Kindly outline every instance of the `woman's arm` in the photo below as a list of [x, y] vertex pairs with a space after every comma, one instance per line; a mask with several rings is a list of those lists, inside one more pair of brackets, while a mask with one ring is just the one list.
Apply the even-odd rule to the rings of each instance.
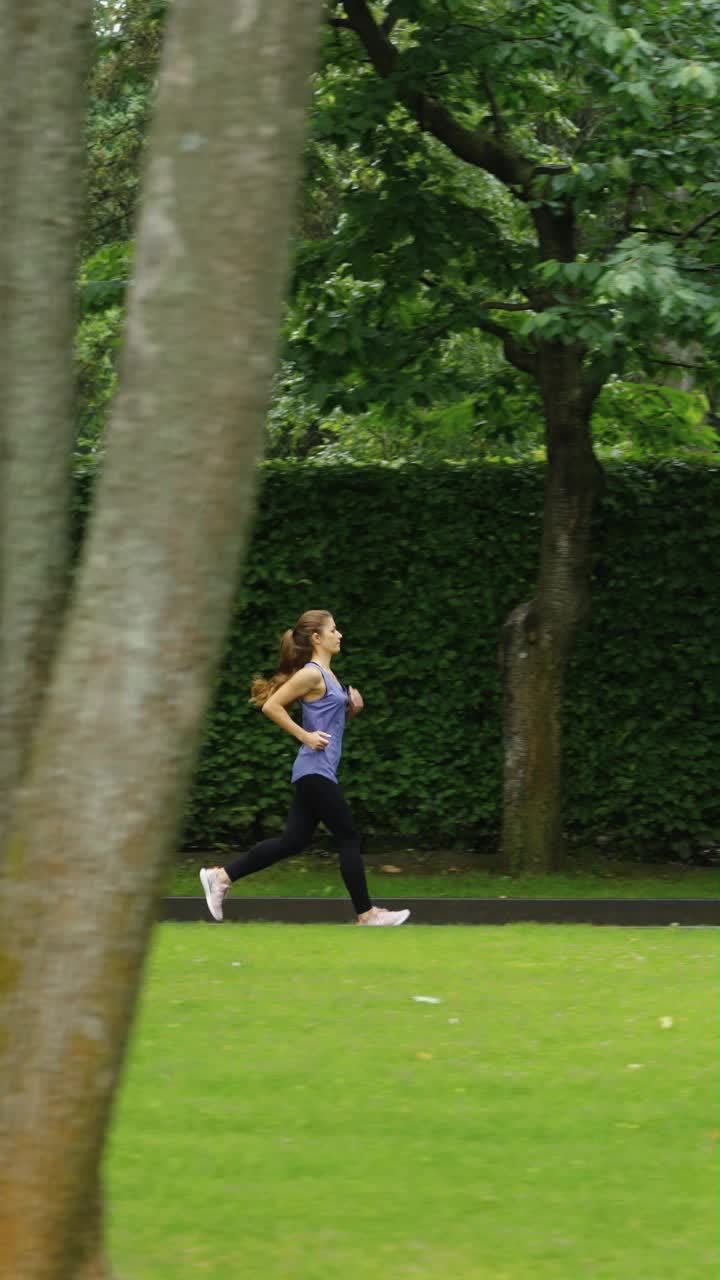
[[288, 713], [287, 708], [292, 702], [305, 697], [312, 692], [323, 693], [325, 688], [322, 676], [317, 668], [303, 667], [271, 694], [262, 707], [263, 714], [303, 744], [315, 750], [323, 750], [331, 738], [328, 734], [321, 732], [308, 732], [295, 722]]
[[364, 701], [359, 691], [352, 686], [347, 686], [348, 697], [347, 720], [349, 721], [363, 709], [364, 705]]

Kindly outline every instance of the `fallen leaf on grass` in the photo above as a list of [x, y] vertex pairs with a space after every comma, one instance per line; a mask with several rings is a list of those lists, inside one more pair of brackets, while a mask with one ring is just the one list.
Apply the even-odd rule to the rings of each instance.
[[673, 1018], [670, 1016], [662, 1016], [659, 1020], [660, 1027], [664, 1029], [670, 1029], [673, 1025]]
[[433, 1057], [433, 1053], [421, 1051], [416, 1054], [416, 1058], [423, 1060], [431, 1060]]
[[383, 864], [380, 868], [381, 871], [390, 874], [397, 874], [402, 873], [402, 868], [392, 864]]
[[437, 1004], [441, 1003], [440, 998], [433, 997], [431, 996], [417, 995], [412, 997], [414, 1001], [420, 1003]]

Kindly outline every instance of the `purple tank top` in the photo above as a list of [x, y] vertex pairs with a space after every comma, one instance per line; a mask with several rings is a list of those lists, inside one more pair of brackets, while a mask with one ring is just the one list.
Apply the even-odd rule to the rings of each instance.
[[330, 741], [324, 750], [316, 751], [305, 745], [301, 745], [295, 760], [292, 773], [292, 783], [309, 774], [319, 774], [337, 783], [336, 772], [341, 756], [348, 701], [348, 696], [340, 682], [330, 675], [317, 662], [309, 662], [304, 666], [316, 666], [321, 671], [325, 684], [325, 692], [319, 699], [301, 703], [302, 727], [309, 732], [321, 731], [330, 735]]

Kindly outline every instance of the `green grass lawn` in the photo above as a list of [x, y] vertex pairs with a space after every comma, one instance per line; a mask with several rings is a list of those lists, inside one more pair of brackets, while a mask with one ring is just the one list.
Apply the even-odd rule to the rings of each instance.
[[[598, 860], [582, 860], [562, 874], [511, 878], [472, 865], [472, 859], [450, 855], [407, 858], [395, 853], [382, 860], [368, 860], [368, 881], [371, 894], [382, 900], [387, 897], [570, 898], [720, 898], [720, 869], [606, 862]], [[310, 854], [286, 861], [235, 884], [232, 895], [256, 897], [273, 896], [304, 897], [345, 896], [336, 858]], [[179, 896], [203, 896], [198, 877], [199, 867], [233, 859], [232, 855], [213, 854], [184, 859], [173, 872], [167, 893]], [[382, 871], [385, 865], [399, 870]]]
[[118, 1276], [135, 1280], [378, 1280], [703, 1280], [717, 1275], [717, 933], [709, 930], [625, 930], [527, 925], [494, 928], [412, 927], [384, 931], [321, 925], [160, 925], [115, 1118], [107, 1165], [110, 1249]]

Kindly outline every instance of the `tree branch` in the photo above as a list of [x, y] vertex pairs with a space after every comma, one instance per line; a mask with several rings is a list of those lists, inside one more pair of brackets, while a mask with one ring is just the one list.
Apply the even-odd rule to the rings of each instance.
[[662, 235], [672, 237], [677, 237], [682, 236], [680, 232], [671, 228], [635, 226], [637, 225], [630, 225], [625, 229], [631, 233], [639, 234]]
[[[465, 308], [485, 310], [500, 310], [512, 312], [538, 310], [531, 302], [508, 301], [499, 299], [489, 299], [477, 302], [470, 298], [460, 298]], [[438, 290], [447, 298], [454, 302], [459, 296], [455, 292], [439, 282], [431, 276], [424, 274], [419, 277], [419, 282], [432, 289]]]
[[542, 43], [544, 38], [537, 36], [520, 36], [503, 31], [494, 26], [484, 26], [467, 23], [452, 24], [462, 30], [473, 31], [491, 35], [496, 38], [498, 37], [508, 43]]
[[[452, 327], [455, 317], [451, 316], [443, 325], [433, 330], [425, 331], [423, 336], [425, 340], [423, 346], [429, 345], [439, 338], [447, 334]], [[423, 349], [417, 349], [394, 366], [394, 371], [398, 372], [419, 359], [424, 353]]]
[[700, 219], [681, 235], [678, 241], [678, 246], [682, 245], [685, 241], [693, 236], [709, 222], [720, 216], [720, 206], [709, 213], [705, 215]]
[[399, 19], [397, 14], [392, 14], [392, 3], [389, 11], [381, 25], [381, 29], [387, 37], [389, 36]]
[[484, 318], [479, 318], [474, 321], [475, 326], [485, 332], [486, 332], [499, 339], [504, 345], [506, 341], [511, 340], [512, 336], [509, 330], [504, 326], [492, 320]]
[[106, 145], [126, 133], [135, 130], [138, 134], [138, 146], [143, 146], [145, 140], [142, 134], [143, 127], [146, 126], [149, 109], [146, 105], [137, 116], [123, 122], [120, 126], [105, 132], [101, 121], [97, 121], [97, 145]]
[[517, 369], [537, 378], [539, 372], [537, 355], [528, 348], [521, 345], [513, 333], [503, 326], [491, 320], [480, 318], [474, 321], [475, 327], [497, 338], [501, 341], [506, 359]]
[[720, 206], [698, 220], [690, 227], [683, 232], [677, 229], [670, 228], [627, 225], [626, 230], [633, 233], [663, 235], [677, 239], [677, 247], [681, 246], [684, 242], [695, 235], [710, 222], [720, 216]]
[[127, 210], [118, 213], [98, 224], [94, 224], [86, 228], [85, 234], [85, 238], [89, 240], [102, 235], [105, 231], [114, 226], [121, 227], [123, 222], [127, 222], [131, 216], [131, 212]]
[[708, 365], [669, 360], [646, 356], [649, 363], [668, 367], [685, 369], [697, 372], [703, 372], [709, 367]]
[[[478, 318], [473, 315], [470, 324], [501, 341], [507, 361], [522, 371], [537, 377], [537, 357], [529, 348], [523, 347], [514, 334], [502, 325], [488, 318]], [[424, 336], [426, 345], [447, 334], [453, 327], [459, 313], [453, 312], [439, 327], [425, 332]], [[424, 352], [418, 348], [395, 366], [395, 371], [399, 372], [421, 357]], [[524, 304], [507, 304], [493, 302], [479, 304], [483, 307], [491, 307], [495, 309], [528, 310], [531, 308]], [[466, 315], [470, 304], [466, 303], [463, 310]]]
[[[538, 166], [516, 152], [509, 143], [502, 143], [491, 134], [469, 129], [457, 122], [442, 104], [425, 93], [409, 91], [398, 85], [398, 97], [414, 117], [422, 130], [432, 134], [460, 159], [491, 174], [522, 198], [527, 198], [533, 178], [537, 172], [567, 171], [568, 166], [563, 170]], [[381, 27], [375, 22], [366, 0], [343, 0], [350, 26], [361, 41], [377, 74], [384, 79], [389, 79], [397, 67], [399, 56], [398, 50]]]
[[524, 303], [491, 299], [477, 304], [481, 309], [494, 310], [500, 310], [514, 312], [535, 310], [536, 308], [530, 303], [526, 302]]

